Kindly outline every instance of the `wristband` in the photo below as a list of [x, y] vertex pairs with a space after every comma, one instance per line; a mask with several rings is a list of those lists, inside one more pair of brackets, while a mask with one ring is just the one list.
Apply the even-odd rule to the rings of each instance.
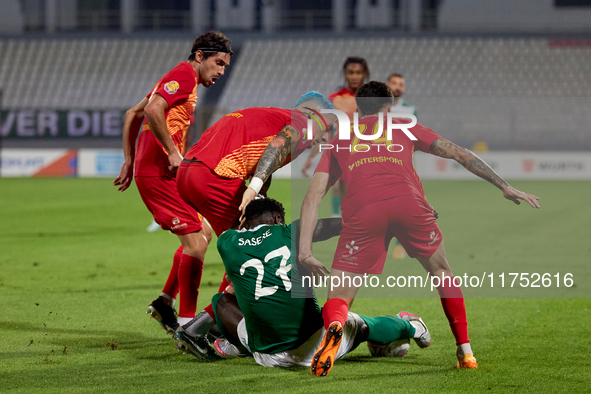
[[257, 195], [260, 191], [264, 183], [265, 182], [261, 179], [257, 177], [253, 177], [249, 184], [249, 188], [253, 189]]

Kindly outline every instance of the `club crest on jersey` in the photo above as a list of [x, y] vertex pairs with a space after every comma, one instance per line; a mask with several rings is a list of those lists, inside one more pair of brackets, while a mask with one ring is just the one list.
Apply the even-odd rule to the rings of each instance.
[[178, 82], [174, 81], [170, 81], [164, 85], [164, 89], [168, 94], [172, 94], [176, 93], [180, 86]]
[[359, 249], [359, 247], [355, 245], [355, 241], [352, 241], [350, 245], [348, 244], [345, 245], [348, 250], [349, 250], [349, 254], [352, 254]]

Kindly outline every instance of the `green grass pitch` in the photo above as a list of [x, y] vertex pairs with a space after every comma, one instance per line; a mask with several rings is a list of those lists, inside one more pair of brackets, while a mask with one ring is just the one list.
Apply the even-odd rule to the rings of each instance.
[[[358, 392], [585, 392], [591, 390], [591, 302], [589, 298], [591, 241], [590, 182], [513, 182], [516, 187], [541, 196], [541, 211], [507, 202], [496, 189], [482, 181], [430, 181], [423, 183], [429, 201], [439, 212], [448, 257], [455, 273], [510, 272], [574, 272], [573, 293], [555, 293], [579, 298], [506, 298], [506, 293], [498, 293], [495, 298], [483, 298], [476, 292], [466, 300], [471, 341], [480, 366], [479, 370], [455, 370], [454, 340], [437, 298], [358, 298], [352, 310], [367, 315], [393, 314], [405, 309], [422, 316], [432, 332], [433, 345], [423, 351], [413, 344], [407, 357], [397, 359], [371, 358], [364, 344], [338, 363], [327, 378], [312, 378], [307, 369], [287, 370], [260, 367], [251, 359], [237, 359], [205, 364], [176, 351], [172, 339], [144, 314], [147, 304], [159, 294], [167, 275], [179, 240], [165, 231], [149, 234], [145, 230], [151, 219], [134, 186], [121, 195], [107, 179], [71, 179], [0, 179], [0, 392], [34, 393], [155, 392], [306, 392], [321, 393]], [[216, 290], [224, 269], [215, 248], [208, 249], [198, 308], [205, 307]], [[307, 186], [305, 182], [290, 182], [275, 180], [270, 195], [299, 211], [298, 192]], [[389, 258], [386, 269], [423, 273], [418, 263], [408, 258], [395, 261]], [[332, 241], [316, 248], [316, 254], [330, 265]], [[322, 215], [330, 215], [329, 201], [321, 208]]]

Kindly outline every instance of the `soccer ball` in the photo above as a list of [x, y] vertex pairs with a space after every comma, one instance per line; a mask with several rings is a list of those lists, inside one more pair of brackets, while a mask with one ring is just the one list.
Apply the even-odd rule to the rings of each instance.
[[405, 356], [408, 352], [410, 348], [410, 339], [400, 339], [402, 340], [397, 340], [385, 345], [381, 345], [367, 341], [367, 345], [370, 353], [372, 357], [401, 357]]

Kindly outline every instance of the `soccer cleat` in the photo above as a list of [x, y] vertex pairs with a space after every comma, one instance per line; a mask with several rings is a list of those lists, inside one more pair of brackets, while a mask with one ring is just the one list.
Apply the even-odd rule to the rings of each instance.
[[367, 343], [368, 349], [372, 357], [404, 357], [408, 352], [410, 348], [410, 339], [400, 339], [384, 345], [382, 345], [369, 341]]
[[478, 367], [477, 361], [473, 355], [469, 353], [466, 353], [463, 357], [459, 357], [457, 363], [456, 368], [471, 369], [477, 369]]
[[329, 327], [319, 347], [314, 356], [311, 366], [311, 374], [317, 376], [327, 376], [334, 365], [334, 363], [341, 341], [343, 334], [343, 328], [339, 322], [333, 322]]
[[194, 337], [188, 334], [181, 325], [175, 332], [173, 337], [178, 351], [191, 354], [201, 361], [212, 361], [220, 359], [208, 342], [205, 337]]
[[242, 346], [238, 347], [232, 344], [226, 339], [217, 339], [214, 343], [214, 347], [218, 354], [224, 357], [247, 357], [251, 355], [246, 348]]
[[158, 298], [151, 302], [147, 309], [146, 313], [150, 314], [152, 318], [156, 319], [163, 329], [165, 329], [169, 334], [173, 334], [178, 327], [177, 317], [176, 310], [164, 303], [161, 295]]
[[398, 317], [410, 322], [413, 326], [417, 325], [421, 325], [425, 331], [417, 338], [413, 338], [417, 344], [421, 348], [425, 348], [431, 345], [432, 341], [430, 334], [425, 324], [421, 318], [406, 311], [402, 311], [397, 314]]

